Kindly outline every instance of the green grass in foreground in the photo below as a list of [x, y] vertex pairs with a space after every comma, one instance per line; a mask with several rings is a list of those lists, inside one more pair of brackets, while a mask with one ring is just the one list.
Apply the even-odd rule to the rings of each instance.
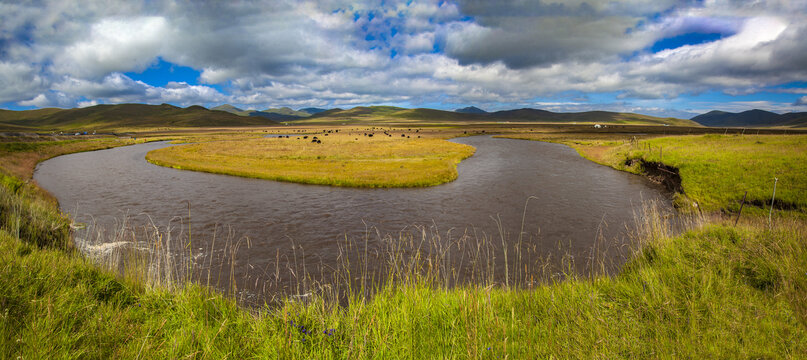
[[[402, 138], [399, 131], [394, 132], [394, 137], [389, 137], [378, 132], [372, 137], [363, 136], [365, 131], [351, 134], [315, 134], [303, 139], [293, 136], [289, 138], [265, 138], [218, 141], [210, 141], [155, 150], [148, 153], [147, 160], [155, 164], [182, 169], [300, 183], [355, 187], [412, 187], [436, 185], [454, 180], [457, 176], [456, 166], [460, 161], [474, 154], [474, 147], [438, 139], [422, 139]], [[312, 136], [317, 136], [323, 143], [311, 143]]]

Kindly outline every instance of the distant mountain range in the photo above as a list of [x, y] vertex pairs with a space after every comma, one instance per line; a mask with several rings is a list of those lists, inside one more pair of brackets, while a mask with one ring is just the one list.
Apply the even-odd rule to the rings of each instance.
[[331, 122], [350, 123], [377, 122], [392, 122], [400, 120], [430, 122], [539, 122], [562, 123], [593, 123], [677, 125], [682, 126], [698, 126], [694, 121], [670, 118], [663, 118], [637, 114], [600, 111], [595, 111], [575, 113], [558, 113], [537, 109], [528, 108], [493, 112], [487, 112], [475, 107], [470, 107], [453, 111], [448, 111], [424, 108], [410, 109], [391, 106], [361, 106], [349, 109], [331, 109], [295, 121], [301, 123], [327, 123]]
[[298, 110], [294, 110], [288, 107], [273, 108], [257, 111], [259, 110], [244, 110], [228, 104], [225, 104], [211, 108], [211, 110], [223, 111], [242, 116], [264, 117], [274, 121], [291, 121], [309, 117], [309, 116], [326, 111], [326, 109], [314, 108], [306, 108]]
[[244, 110], [231, 105], [220, 105], [209, 110], [198, 105], [182, 108], [171, 105], [120, 104], [116, 105], [98, 105], [84, 108], [64, 109], [48, 108], [22, 111], [0, 110], [0, 131], [60, 131], [171, 127], [262, 126], [275, 124], [279, 122], [307, 124], [356, 123], [387, 123], [516, 122], [634, 124], [685, 126], [738, 127], [807, 127], [807, 112], [780, 114], [759, 110], [753, 110], [737, 113], [714, 111], [694, 117], [690, 120], [656, 117], [632, 113], [597, 111], [570, 113], [557, 113], [544, 110], [528, 108], [490, 112], [472, 106], [451, 111], [422, 108], [411, 109], [391, 106], [363, 106], [346, 109], [305, 108], [296, 110], [286, 107], [261, 110]]
[[258, 117], [240, 116], [226, 112], [209, 110], [200, 106], [193, 106], [182, 108], [167, 104], [157, 105], [133, 104], [119, 104], [117, 105], [98, 105], [84, 108], [64, 109], [51, 108], [22, 111], [0, 110], [0, 128], [4, 131], [50, 130], [73, 131], [136, 128], [163, 127], [202, 127], [225, 126], [259, 126], [272, 125], [277, 123], [269, 119]]
[[328, 110], [326, 109], [310, 107], [308, 108], [303, 108], [297, 111], [305, 112], [311, 114], [311, 115], [326, 111]]
[[243, 110], [230, 105], [221, 105], [211, 109], [230, 112], [242, 116], [260, 116], [281, 122], [324, 123], [336, 121], [343, 123], [406, 120], [433, 122], [482, 121], [491, 122], [549, 122], [572, 123], [576, 122], [587, 123], [599, 122], [604, 123], [618, 123], [661, 124], [691, 126], [698, 125], [691, 121], [672, 118], [661, 118], [637, 114], [596, 111], [576, 113], [556, 113], [543, 110], [529, 108], [492, 112], [487, 112], [479, 108], [471, 106], [453, 111], [448, 111], [424, 108], [411, 109], [391, 106], [363, 106], [346, 109], [337, 108], [328, 110], [315, 108], [304, 108], [296, 111], [286, 107], [260, 111], [250, 110]]
[[332, 120], [358, 122], [386, 119], [400, 119], [430, 121], [480, 121], [549, 122], [568, 123], [572, 122], [589, 123], [597, 122], [613, 123], [664, 124], [672, 125], [693, 126], [701, 125], [712, 127], [807, 127], [807, 112], [780, 114], [756, 109], [738, 113], [725, 112], [716, 110], [685, 120], [673, 118], [663, 118], [630, 113], [622, 113], [602, 111], [593, 111], [573, 113], [557, 113], [544, 110], [528, 108], [490, 112], [473, 106], [447, 111], [423, 108], [411, 109], [389, 106], [356, 107], [351, 109], [333, 109], [307, 108], [296, 110], [286, 107], [261, 110], [244, 110], [226, 104], [210, 109], [224, 111], [243, 116], [258, 116], [281, 122], [301, 121], [322, 123]]
[[486, 111], [481, 109], [474, 106], [470, 106], [464, 108], [453, 110], [458, 113], [473, 114], [484, 114], [489, 113]]
[[693, 117], [692, 120], [704, 126], [719, 127], [807, 127], [807, 112], [779, 114], [757, 109], [736, 113], [715, 110], [704, 114]]
[[690, 121], [672, 118], [664, 118], [628, 113], [621, 113], [602, 111], [594, 111], [574, 113], [556, 113], [544, 110], [528, 108], [491, 112], [472, 106], [449, 111], [422, 108], [411, 109], [389, 106], [380, 106], [358, 107], [350, 109], [333, 109], [307, 108], [296, 110], [286, 107], [261, 110], [244, 110], [226, 104], [210, 109], [224, 111], [243, 116], [258, 116], [281, 122], [308, 120], [312, 122], [322, 122], [330, 119], [344, 121], [348, 119], [352, 121], [373, 120], [384, 118], [432, 121], [517, 121], [558, 122], [565, 123], [569, 122], [636, 123], [679, 125], [690, 126], [698, 124], [711, 127], [807, 127], [807, 113], [796, 113], [780, 114], [756, 109], [738, 113], [715, 111], [693, 117]]

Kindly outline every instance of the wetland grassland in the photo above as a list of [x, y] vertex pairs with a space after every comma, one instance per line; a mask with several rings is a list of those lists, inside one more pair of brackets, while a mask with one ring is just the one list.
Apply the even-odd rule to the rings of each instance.
[[354, 187], [419, 187], [436, 185], [454, 180], [457, 176], [456, 164], [475, 153], [473, 147], [440, 139], [411, 138], [417, 134], [411, 131], [408, 139], [398, 133], [386, 135], [382, 132], [369, 136], [367, 131], [351, 133], [322, 133], [284, 137], [267, 137], [232, 140], [205, 141], [155, 150], [147, 154], [147, 160], [154, 164], [182, 169], [273, 180], [311, 184]]
[[[611, 134], [530, 133], [501, 129], [510, 136], [569, 143], [588, 159], [629, 171], [642, 172], [640, 159], [647, 163], [662, 162], [679, 170], [685, 199], [698, 202], [708, 215], [682, 233], [674, 233], [663, 217], [651, 214], [642, 218], [634, 235], [631, 260], [614, 276], [580, 276], [570, 273], [542, 284], [506, 284], [487, 282], [450, 288], [440, 284], [432, 266], [439, 259], [429, 254], [412, 258], [420, 263], [377, 288], [371, 298], [354, 289], [341, 305], [315, 293], [304, 302], [293, 297], [272, 306], [244, 308], [223, 292], [187, 282], [164, 286], [146, 282], [136, 272], [123, 274], [95, 264], [73, 248], [69, 219], [29, 179], [37, 161], [60, 154], [126, 144], [83, 141], [72, 143], [3, 142], [0, 152], [3, 181], [0, 187], [0, 358], [315, 358], [319, 359], [404, 358], [800, 358], [807, 354], [807, 229], [804, 218], [806, 193], [776, 189], [786, 207], [773, 207], [774, 221], [769, 225], [764, 207], [747, 212], [735, 227], [732, 210], [744, 190], [763, 200], [776, 175], [784, 188], [805, 183], [803, 136], [742, 137], [710, 136], [660, 137]], [[259, 133], [231, 135], [248, 145], [227, 155], [234, 159], [242, 152], [246, 158], [291, 144], [314, 146], [310, 139], [263, 139]], [[728, 181], [712, 184], [691, 179], [718, 172], [744, 180], [736, 190]], [[322, 149], [337, 138], [330, 134], [303, 156], [307, 161], [326, 160]], [[221, 134], [209, 145], [226, 152], [228, 134]], [[404, 137], [395, 151], [428, 156], [411, 148]], [[203, 144], [206, 138], [182, 135], [173, 138]], [[353, 146], [343, 156], [376, 150]], [[450, 129], [451, 135], [463, 134], [463, 130]]]
[[[807, 135], [722, 135], [718, 134], [679, 136], [644, 137], [634, 138], [626, 135], [602, 136], [543, 134], [522, 134], [508, 137], [564, 143], [578, 150], [581, 155], [593, 161], [621, 170], [639, 174], [645, 174], [654, 171], [661, 176], [670, 171], [675, 172], [680, 178], [680, 190], [676, 197], [678, 208], [684, 210], [719, 211], [734, 214], [739, 212], [743, 197], [747, 191], [743, 213], [762, 216], [768, 215], [776, 181], [776, 191], [773, 206], [777, 213], [803, 217], [807, 216], [807, 176], [804, 171], [807, 167]], [[662, 165], [664, 170], [656, 170]]]

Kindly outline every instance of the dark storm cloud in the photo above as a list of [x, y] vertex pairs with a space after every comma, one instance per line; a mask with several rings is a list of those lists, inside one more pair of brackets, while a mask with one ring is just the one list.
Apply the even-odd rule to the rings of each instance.
[[[447, 36], [446, 54], [455, 58], [462, 64], [502, 62], [511, 68], [518, 69], [534, 66], [546, 66], [556, 63], [570, 61], [590, 62], [635, 52], [651, 44], [654, 38], [645, 32], [637, 31], [636, 27], [645, 19], [641, 16], [668, 9], [670, 5], [660, 2], [636, 4], [632, 12], [616, 12], [613, 5], [594, 2], [569, 1], [565, 2], [517, 1], [511, 0], [499, 2], [474, 0], [459, 2], [462, 12], [473, 17], [474, 22], [453, 27]], [[645, 14], [639, 14], [640, 10], [649, 12]]]

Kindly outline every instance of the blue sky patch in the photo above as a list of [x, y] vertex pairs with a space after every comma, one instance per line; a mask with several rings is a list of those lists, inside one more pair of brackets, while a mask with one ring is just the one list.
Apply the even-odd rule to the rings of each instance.
[[150, 85], [159, 87], [163, 87], [169, 82], [185, 82], [191, 85], [197, 85], [201, 72], [186, 66], [182, 66], [168, 62], [158, 57], [158, 62], [144, 71], [139, 73], [135, 72], [126, 72], [125, 75], [134, 80], [138, 80]]
[[688, 45], [697, 45], [711, 42], [722, 39], [724, 35], [719, 33], [687, 33], [672, 37], [662, 39], [657, 41], [649, 48], [654, 53], [669, 49], [673, 49]]

